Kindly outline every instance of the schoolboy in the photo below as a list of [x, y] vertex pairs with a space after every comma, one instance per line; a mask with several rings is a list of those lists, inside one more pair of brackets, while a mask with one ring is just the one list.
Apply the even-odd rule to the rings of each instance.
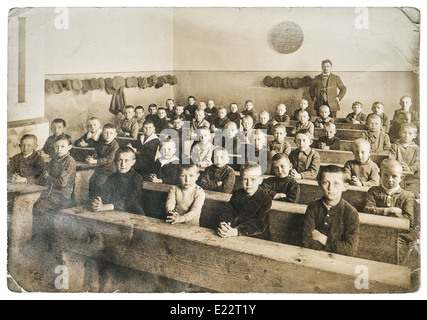
[[[54, 144], [55, 153], [39, 178], [39, 184], [48, 187], [48, 190], [43, 192], [34, 205], [33, 210], [33, 235], [36, 236], [48, 237], [52, 236], [52, 221], [46, 219], [46, 213], [61, 210], [73, 206], [73, 201], [72, 197], [73, 193], [76, 175], [76, 163], [69, 153], [72, 147], [71, 137], [65, 133], [58, 135]], [[51, 226], [46, 228], [46, 221], [50, 221], [49, 226]]]
[[237, 104], [238, 103], [231, 103], [229, 109], [230, 107], [230, 111], [227, 115], [227, 116], [232, 122], [236, 123], [237, 128], [240, 129], [241, 121], [241, 117], [239, 112], [239, 108]]
[[[303, 98], [300, 102], [299, 108], [298, 108], [294, 111], [293, 120], [298, 120], [298, 114], [302, 111], [306, 111], [306, 110], [309, 106], [308, 100], [304, 99]], [[309, 114], [309, 118], [310, 120], [310, 116]]]
[[381, 130], [386, 133], [388, 133], [390, 129], [390, 120], [388, 116], [384, 113], [384, 104], [381, 102], [377, 101], [373, 103], [372, 108], [372, 112], [380, 117], [382, 123], [382, 127]]
[[345, 119], [345, 120], [347, 123], [359, 124], [365, 124], [367, 119], [367, 118], [366, 114], [362, 112], [363, 108], [363, 106], [361, 102], [357, 101], [353, 103], [352, 108], [353, 112], [348, 114]]
[[258, 114], [254, 109], [253, 101], [249, 100], [248, 99], [245, 103], [245, 108], [246, 108], [241, 114], [241, 118], [243, 118], [246, 116], [251, 116], [253, 120], [254, 123], [256, 123], [259, 121]]
[[414, 204], [415, 198], [413, 193], [402, 189], [400, 186], [403, 176], [403, 169], [401, 165], [397, 160], [386, 159], [380, 164], [381, 180], [381, 185], [370, 188], [366, 196], [366, 204], [363, 212], [380, 215], [402, 218], [409, 220], [410, 224], [410, 233], [403, 233], [399, 235], [399, 253], [400, 257], [404, 257], [407, 249], [407, 246], [412, 239], [412, 235], [411, 234], [415, 225], [414, 216]]
[[347, 180], [350, 185], [370, 187], [379, 185], [379, 169], [377, 165], [370, 159], [371, 153], [371, 148], [370, 143], [366, 140], [362, 139], [358, 139], [354, 141], [352, 148], [355, 159], [347, 161], [344, 167], [347, 176]]
[[318, 182], [323, 192], [324, 196], [320, 199], [309, 204], [305, 213], [302, 236], [302, 243], [303, 247], [315, 250], [324, 251], [342, 255], [355, 256], [358, 248], [360, 227], [359, 214], [355, 208], [342, 198], [342, 193], [346, 190], [344, 169], [335, 165], [330, 165], [321, 169], [318, 178]]
[[329, 106], [325, 105], [323, 105], [319, 107], [318, 114], [319, 112], [319, 117], [316, 118], [314, 122], [314, 126], [317, 128], [321, 128], [323, 129], [325, 124], [328, 123], [334, 123], [334, 119], [331, 117], [330, 116], [330, 110]]
[[412, 122], [412, 118], [411, 113], [407, 111], [399, 110], [397, 113], [397, 117], [396, 119], [391, 126], [388, 135], [389, 133], [390, 142], [393, 143], [398, 140], [400, 139], [400, 128], [402, 124], [406, 123], [410, 123]]
[[153, 168], [153, 172], [148, 176], [148, 180], [152, 182], [168, 184], [175, 185], [179, 183], [179, 172], [180, 168], [179, 166], [180, 160], [176, 154], [176, 146], [175, 141], [171, 139], [168, 139], [160, 142], [160, 156], [155, 162]]
[[211, 134], [209, 128], [197, 129], [196, 133], [198, 138], [198, 142], [193, 145], [191, 151], [191, 159], [192, 163], [198, 164], [200, 167], [204, 168], [212, 165], [212, 160], [213, 146], [211, 142]]
[[420, 169], [420, 148], [415, 142], [417, 135], [417, 126], [412, 123], [405, 123], [400, 126], [400, 139], [396, 141], [391, 147], [390, 154], [390, 158], [396, 160], [400, 162], [404, 171], [411, 171], [417, 174]]
[[315, 148], [321, 149], [324, 150], [340, 150], [340, 139], [335, 135], [336, 133], [336, 125], [332, 122], [328, 122], [326, 123], [325, 123], [323, 128], [324, 134], [323, 136], [319, 137], [319, 139], [317, 140]]
[[43, 172], [45, 168], [45, 162], [42, 156], [37, 150], [37, 137], [32, 134], [26, 134], [21, 137], [19, 147], [21, 152], [11, 158], [8, 167], [8, 181], [19, 183], [23, 183], [36, 184], [40, 176]]
[[290, 143], [286, 141], [286, 126], [283, 124], [279, 123], [275, 125], [274, 124], [273, 131], [274, 140], [269, 142], [268, 143], [267, 149], [271, 156], [272, 158], [275, 154], [280, 153], [284, 153], [289, 156], [289, 155], [292, 150]]
[[100, 166], [96, 168], [94, 173], [91, 177], [89, 181], [89, 198], [91, 202], [96, 196], [99, 193], [100, 189], [110, 175], [116, 171], [116, 166], [114, 161], [116, 152], [119, 148], [119, 145], [115, 139], [117, 135], [117, 131], [115, 126], [108, 123], [103, 126], [102, 138], [98, 144], [95, 147], [94, 153], [86, 158], [86, 163], [93, 164], [99, 164]]
[[135, 106], [135, 118], [137, 121], [139, 129], [139, 132], [142, 132], [142, 126], [145, 120], [144, 111], [144, 107], [140, 105], [139, 104], [136, 108]]
[[88, 120], [87, 125], [87, 132], [80, 138], [74, 142], [74, 146], [81, 147], [94, 148], [95, 146], [98, 142], [101, 137], [102, 133], [101, 123], [100, 122], [98, 118], [94, 117], [93, 117]]
[[229, 159], [229, 154], [225, 148], [218, 148], [214, 150], [214, 160], [213, 164], [205, 169], [200, 176], [199, 184], [204, 190], [208, 190], [217, 192], [228, 193], [232, 193], [235, 183], [235, 171], [228, 165]]
[[121, 211], [144, 215], [143, 202], [143, 177], [133, 169], [136, 159], [135, 153], [132, 148], [125, 147], [118, 150], [115, 155], [115, 160], [116, 172], [110, 175], [98, 193], [91, 203], [92, 210], [96, 212], [103, 211]]
[[189, 96], [187, 100], [188, 101], [188, 105], [184, 108], [184, 112], [186, 119], [186, 121], [190, 121], [191, 122], [195, 115], [195, 111], [197, 110], [198, 106], [196, 105], [196, 101], [194, 96]]
[[221, 139], [221, 144], [218, 146], [215, 138], [214, 142], [216, 147], [221, 147], [226, 148], [229, 155], [232, 154], [230, 165], [234, 170], [239, 170], [240, 164], [244, 164], [244, 152], [241, 152], [242, 141], [238, 135], [239, 131], [235, 122], [230, 122], [226, 124], [223, 137]]
[[255, 131], [254, 127], [253, 129], [254, 122], [253, 118], [251, 116], [247, 115], [242, 118], [242, 129], [243, 129], [240, 133], [242, 141], [247, 144], [253, 144], [253, 140]]
[[220, 107], [217, 111], [217, 117], [213, 119], [213, 123], [212, 121], [210, 127], [211, 128], [211, 132], [215, 132], [217, 130], [224, 130], [226, 125], [230, 122], [230, 120], [227, 116], [227, 109], [224, 107]]
[[175, 116], [179, 116], [183, 118], [185, 122], [186, 117], [185, 119], [184, 106], [177, 105], [175, 108]]
[[419, 122], [420, 118], [419, 117], [419, 113], [413, 109], [412, 100], [412, 99], [409, 95], [405, 95], [400, 98], [400, 103], [401, 109], [395, 110], [392, 122], [396, 121], [398, 117], [399, 111], [403, 111], [410, 112], [411, 114], [411, 121], [415, 123]]
[[320, 156], [315, 150], [310, 147], [313, 141], [312, 134], [307, 130], [301, 130], [296, 133], [295, 140], [297, 148], [290, 153], [289, 158], [293, 167], [293, 168], [290, 172], [290, 176], [295, 179], [307, 179], [316, 180], [320, 167]]
[[162, 108], [158, 108], [157, 115], [157, 117], [154, 124], [155, 124], [155, 129], [157, 133], [161, 133], [164, 129], [168, 129], [169, 127], [169, 121], [167, 118], [167, 113], [166, 109], [161, 107]]
[[183, 116], [181, 115], [175, 115], [171, 120], [173, 128], [174, 129], [176, 130], [178, 137], [178, 139], [176, 141], [176, 145], [178, 145], [178, 156], [180, 160], [181, 162], [183, 158], [183, 146], [182, 148], [183, 140], [183, 133], [182, 129], [184, 122], [185, 121]]
[[173, 99], [169, 98], [170, 99], [167, 99], [165, 104], [166, 106], [167, 117], [170, 121], [172, 119], [175, 114], [175, 104]]
[[209, 123], [213, 123], [213, 122], [217, 116], [218, 110], [215, 106], [215, 104], [213, 100], [208, 100], [207, 104], [207, 108], [205, 110], [206, 119]]
[[167, 215], [167, 222], [172, 224], [183, 223], [198, 226], [200, 225], [200, 218], [201, 212], [205, 199], [205, 191], [199, 186], [196, 183], [199, 177], [199, 167], [195, 164], [184, 164], [180, 166], [179, 177], [180, 184], [172, 187], [169, 191], [165, 207]]
[[49, 156], [49, 157], [56, 156], [55, 146], [55, 142], [58, 136], [59, 136], [65, 132], [66, 128], [66, 124], [65, 120], [58, 118], [52, 121], [50, 128], [53, 133], [53, 135], [49, 136], [46, 141], [42, 149], [43, 153]]
[[282, 153], [278, 153], [273, 156], [272, 161], [272, 171], [275, 177], [271, 177], [264, 180], [261, 186], [272, 198], [274, 200], [278, 200], [286, 202], [294, 203], [298, 203], [300, 194], [300, 186], [294, 179], [289, 176], [289, 173], [292, 167], [289, 158], [286, 154]]
[[379, 116], [375, 114], [370, 114], [367, 119], [366, 126], [367, 124], [368, 131], [363, 133], [362, 138], [369, 141], [371, 145], [371, 153], [377, 153], [386, 152], [390, 150], [391, 145], [389, 135], [381, 131], [381, 120]]
[[205, 119], [205, 114], [204, 110], [199, 110], [199, 109], [195, 111], [195, 115], [193, 119], [192, 120], [190, 128], [191, 132], [193, 133], [199, 129], [204, 128], [208, 128], [210, 127], [210, 123]]
[[267, 240], [271, 240], [270, 227], [270, 209], [272, 204], [272, 200], [270, 196], [264, 189], [260, 188], [263, 180], [261, 167], [256, 163], [247, 163], [242, 165], [240, 171], [242, 182], [242, 188], [234, 191], [229, 202], [231, 208], [223, 213], [220, 218], [220, 222], [217, 231], [219, 236], [225, 238], [237, 236], [247, 236]]
[[257, 129], [264, 130], [265, 130], [265, 133], [269, 135], [271, 135], [273, 134], [272, 130], [273, 126], [270, 120], [270, 114], [266, 111], [262, 111], [260, 114], [260, 122], [255, 125], [254, 128], [254, 129], [259, 130]]
[[135, 166], [135, 170], [142, 175], [144, 179], [152, 172], [160, 142], [159, 138], [155, 132], [155, 125], [151, 120], [146, 120], [143, 125], [143, 134], [134, 142], [130, 145], [135, 148], [139, 151], [136, 162]]
[[139, 126], [137, 121], [135, 118], [135, 109], [132, 105], [128, 105], [124, 107], [123, 111], [124, 119], [119, 122], [118, 130], [117, 131], [117, 135], [121, 137], [130, 137], [134, 139], [138, 138]]
[[279, 104], [277, 108], [277, 113], [272, 119], [272, 124], [274, 125], [278, 123], [284, 124], [285, 126], [289, 126], [290, 122], [290, 118], [289, 115], [286, 114], [287, 108], [285, 104]]
[[312, 134], [310, 135], [314, 136], [314, 125], [313, 123], [309, 121], [309, 115], [307, 111], [301, 111], [298, 115], [298, 122], [297, 122], [295, 127], [292, 131], [292, 134], [295, 135], [296, 133], [297, 132], [301, 130], [307, 130]]
[[154, 123], [156, 122], [157, 118], [157, 105], [155, 104], [150, 104], [148, 107], [148, 115], [145, 117], [145, 121], [150, 121]]

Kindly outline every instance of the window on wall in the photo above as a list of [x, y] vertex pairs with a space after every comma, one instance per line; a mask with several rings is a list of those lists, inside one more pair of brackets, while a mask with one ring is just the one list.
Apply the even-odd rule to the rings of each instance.
[[26, 100], [25, 89], [25, 67], [26, 45], [26, 17], [19, 17], [18, 20], [18, 103], [25, 102]]

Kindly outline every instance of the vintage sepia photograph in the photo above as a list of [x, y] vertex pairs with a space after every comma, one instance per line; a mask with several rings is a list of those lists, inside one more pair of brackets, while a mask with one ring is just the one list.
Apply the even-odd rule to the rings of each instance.
[[[13, 7], [8, 12], [7, 83], [7, 288], [12, 293], [177, 293], [396, 294], [417, 292], [421, 288], [420, 93], [420, 9], [412, 7]], [[244, 310], [248, 314], [256, 308], [247, 304]], [[178, 308], [171, 312], [189, 312]]]

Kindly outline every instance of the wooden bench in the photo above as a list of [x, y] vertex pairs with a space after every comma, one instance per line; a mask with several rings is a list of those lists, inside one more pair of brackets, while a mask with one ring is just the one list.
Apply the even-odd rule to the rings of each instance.
[[[386, 217], [360, 213], [360, 238], [359, 249], [357, 257], [388, 263], [398, 263], [398, 236], [399, 232], [409, 231], [409, 221], [405, 219]], [[272, 241], [299, 246], [301, 245], [301, 230], [303, 221], [307, 206], [300, 204], [291, 204], [278, 201], [274, 201], [270, 213], [270, 228], [272, 236]], [[228, 203], [231, 195], [227, 194], [209, 191], [206, 191], [206, 199], [201, 216], [200, 225], [207, 228], [216, 229], [218, 225], [221, 213], [230, 209]], [[144, 191], [146, 215], [156, 218], [165, 219], [165, 212], [164, 207], [170, 186], [166, 185], [146, 182], [144, 184]]]
[[[99, 287], [86, 279], [99, 279], [99, 268], [93, 267], [88, 270], [87, 265], [98, 265], [113, 264], [117, 270], [138, 270], [203, 288], [207, 291], [235, 293], [253, 292], [276, 293], [374, 293], [408, 292], [410, 286], [410, 268], [311, 250], [293, 246], [245, 237], [222, 239], [212, 230], [183, 224], [170, 225], [160, 220], [128, 213], [111, 211], [99, 213], [91, 212], [81, 206], [60, 212], [55, 217], [55, 232], [57, 243], [63, 254], [63, 264], [69, 268], [69, 292], [82, 291], [98, 291]], [[360, 274], [360, 267], [369, 272], [369, 289], [362, 290], [356, 288], [357, 278]], [[129, 279], [129, 292], [139, 292], [138, 287], [143, 285], [139, 278]]]
[[[336, 120], [338, 119], [335, 119], [334, 125], [335, 124], [337, 129], [341, 129], [360, 130], [366, 130], [366, 125], [364, 124], [356, 124], [344, 122], [344, 120], [341, 121], [343, 122], [337, 121]], [[295, 127], [298, 121], [296, 120], [291, 120], [289, 125]], [[316, 117], [311, 117], [310, 121], [314, 123]]]
[[[343, 151], [352, 151], [353, 141], [349, 140], [340, 140], [340, 150]], [[296, 147], [295, 138], [293, 137], [285, 137], [286, 141], [293, 147]], [[274, 136], [270, 135], [268, 135], [267, 139], [268, 141], [272, 141], [274, 140]], [[312, 145], [316, 145], [318, 139], [316, 138], [315, 138]]]
[[[337, 129], [337, 131], [336, 136], [340, 138], [342, 140], [349, 140], [353, 141], [359, 138], [363, 138], [363, 133], [367, 131], [366, 130], [362, 130], [344, 129]], [[324, 133], [323, 129], [318, 128], [314, 128], [314, 138], [318, 138], [324, 135]], [[295, 128], [296, 127], [288, 126], [287, 129], [287, 136], [295, 136], [292, 132]]]

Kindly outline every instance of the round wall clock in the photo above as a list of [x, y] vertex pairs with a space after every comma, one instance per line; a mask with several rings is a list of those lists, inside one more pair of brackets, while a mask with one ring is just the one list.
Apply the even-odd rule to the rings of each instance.
[[297, 24], [291, 21], [285, 21], [275, 26], [271, 34], [271, 43], [275, 50], [281, 53], [287, 54], [292, 53], [298, 50], [301, 46], [303, 42], [304, 36], [301, 27]]

